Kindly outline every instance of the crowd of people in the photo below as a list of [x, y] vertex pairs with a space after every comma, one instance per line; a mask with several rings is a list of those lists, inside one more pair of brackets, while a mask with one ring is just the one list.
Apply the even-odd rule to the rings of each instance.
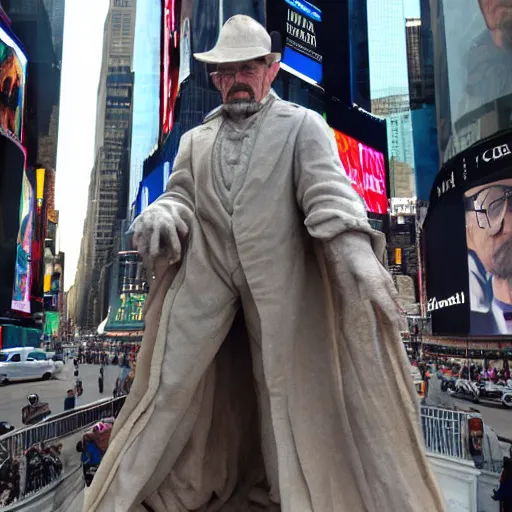
[[503, 368], [499, 369], [497, 367], [485, 366], [481, 364], [472, 363], [463, 365], [456, 364], [450, 365], [441, 365], [439, 367], [444, 374], [449, 373], [453, 376], [457, 376], [462, 379], [466, 379], [477, 382], [486, 381], [490, 381], [496, 384], [501, 384], [505, 385], [512, 377], [512, 373], [508, 365], [504, 363]]
[[125, 344], [115, 344], [112, 342], [94, 341], [87, 341], [85, 345], [81, 345], [78, 349], [77, 359], [79, 364], [92, 364], [105, 366], [110, 365], [129, 366], [131, 362], [135, 362], [141, 345], [137, 343]]

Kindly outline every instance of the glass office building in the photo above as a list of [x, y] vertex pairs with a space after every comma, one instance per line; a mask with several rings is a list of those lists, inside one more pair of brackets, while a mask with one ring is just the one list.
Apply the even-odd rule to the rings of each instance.
[[[388, 137], [391, 183], [391, 195], [398, 197], [415, 197], [414, 164], [414, 156], [410, 115], [409, 84], [405, 17], [403, 0], [368, 0], [367, 4], [370, 77], [370, 91], [372, 103], [372, 113], [387, 119], [389, 131], [393, 131], [394, 137]], [[403, 121], [408, 117], [408, 122]]]

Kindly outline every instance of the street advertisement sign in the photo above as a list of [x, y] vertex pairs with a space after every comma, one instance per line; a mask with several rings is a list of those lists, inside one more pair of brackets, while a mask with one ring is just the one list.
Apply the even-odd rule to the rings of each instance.
[[315, 85], [321, 85], [323, 77], [322, 55], [319, 49], [319, 33], [322, 23], [322, 12], [318, 7], [304, 0], [276, 0], [271, 5], [267, 4], [267, 28], [271, 31], [277, 31], [281, 34], [283, 45], [281, 68], [308, 83]]
[[171, 131], [175, 121], [175, 106], [179, 88], [180, 52], [179, 44], [180, 40], [180, 18], [179, 14], [180, 10], [180, 0], [164, 0], [163, 21], [162, 33], [163, 37], [162, 46], [162, 65], [161, 88], [161, 109], [162, 137], [165, 138]]
[[23, 112], [25, 97], [25, 87], [27, 63], [27, 58], [20, 47], [8, 33], [5, 29], [0, 26], [0, 131], [14, 137], [22, 143], [23, 127]]
[[388, 205], [386, 183], [386, 171], [384, 157], [383, 153], [377, 151], [337, 130], [333, 130], [341, 162], [346, 173], [352, 182], [352, 186], [364, 201], [367, 211], [379, 214], [387, 214]]
[[32, 275], [31, 268], [32, 239], [34, 224], [34, 207], [35, 203], [34, 192], [30, 182], [27, 177], [26, 172], [23, 173], [22, 194], [19, 213], [20, 217], [20, 226], [16, 243], [16, 253], [15, 276], [13, 288], [13, 294], [11, 306], [12, 310], [29, 314], [31, 311], [30, 303], [31, 287], [31, 279]]

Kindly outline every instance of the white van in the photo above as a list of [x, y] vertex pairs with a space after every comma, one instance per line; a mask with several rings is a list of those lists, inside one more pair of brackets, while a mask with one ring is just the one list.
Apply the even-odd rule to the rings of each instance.
[[0, 383], [3, 384], [10, 382], [34, 379], [39, 379], [48, 380], [56, 373], [56, 367], [54, 361], [49, 358], [47, 353], [43, 350], [32, 347], [20, 347], [16, 348], [5, 349], [0, 351]]

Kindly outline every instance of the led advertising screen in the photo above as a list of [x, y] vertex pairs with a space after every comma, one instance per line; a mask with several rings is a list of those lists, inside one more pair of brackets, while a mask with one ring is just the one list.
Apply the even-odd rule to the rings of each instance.
[[426, 269], [428, 308], [431, 315], [434, 334], [443, 334], [481, 336], [512, 335], [512, 130], [502, 135], [480, 142], [453, 159], [440, 171], [432, 189], [429, 212], [425, 224], [427, 252]]
[[170, 132], [174, 124], [175, 116], [174, 111], [179, 88], [180, 56], [180, 0], [164, 0], [162, 36], [163, 40], [162, 49], [161, 103], [162, 129], [162, 137], [165, 138]]
[[440, 130], [440, 153], [444, 162], [478, 141], [494, 134], [500, 130], [511, 127], [512, 95], [512, 0], [431, 0], [434, 37], [437, 102]]
[[322, 12], [318, 7], [304, 0], [276, 0], [271, 3], [267, 3], [267, 27], [269, 31], [276, 31], [281, 34], [283, 46], [281, 68], [286, 71], [293, 74], [308, 83], [315, 85], [321, 84], [323, 80], [323, 58], [319, 48], [319, 32], [322, 22]]
[[20, 226], [16, 246], [15, 278], [13, 288], [13, 295], [11, 307], [14, 311], [19, 311], [27, 314], [31, 312], [30, 304], [31, 278], [31, 265], [32, 239], [34, 224], [34, 192], [25, 172], [23, 175], [22, 196], [20, 204]]
[[23, 111], [25, 96], [25, 86], [27, 62], [27, 58], [18, 45], [8, 33], [0, 26], [0, 129], [22, 141], [23, 119]]
[[379, 214], [386, 214], [388, 209], [387, 191], [386, 184], [386, 172], [385, 161], [383, 153], [377, 151], [361, 143], [337, 130], [333, 130], [340, 158], [345, 171], [350, 179], [353, 187], [363, 200], [365, 204], [367, 211]]
[[13, 297], [13, 283], [15, 279], [17, 244], [20, 228], [20, 201], [23, 196], [23, 187], [25, 167], [25, 151], [14, 138], [0, 136], [0, 277], [0, 313], [10, 310]]

